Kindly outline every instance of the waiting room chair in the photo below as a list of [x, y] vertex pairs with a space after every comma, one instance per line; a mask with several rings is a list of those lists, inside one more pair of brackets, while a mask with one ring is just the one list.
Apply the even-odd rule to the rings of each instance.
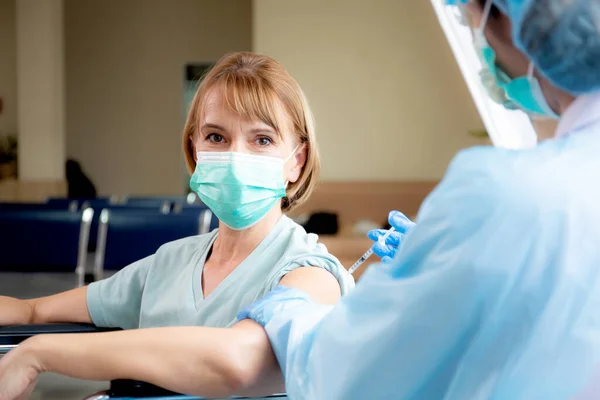
[[97, 208], [100, 205], [105, 207], [112, 204], [117, 204], [118, 200], [117, 196], [104, 196], [106, 197], [86, 198], [78, 198], [56, 197], [50, 197], [46, 199], [45, 204], [52, 205], [60, 206], [68, 208], [73, 211], [75, 211], [89, 207], [95, 204]]
[[123, 210], [106, 209], [101, 212], [94, 268], [95, 280], [103, 279], [105, 270], [118, 270], [138, 260], [153, 254], [165, 243], [179, 239], [208, 232], [211, 225], [204, 221], [210, 221], [212, 213], [208, 208], [197, 214], [164, 214], [157, 212], [135, 210]]
[[[173, 212], [176, 214], [181, 214], [188, 215], [193, 218], [194, 215], [202, 216], [202, 223], [204, 227], [209, 227], [201, 233], [206, 233], [210, 232], [218, 227], [219, 221], [205, 204], [199, 203], [195, 204], [182, 204], [175, 208]], [[211, 212], [205, 213], [206, 210]]]
[[[91, 221], [93, 216], [93, 210], [87, 209], [77, 212], [73, 212], [65, 210], [10, 210], [0, 209], [0, 271], [23, 274], [35, 272], [48, 273], [70, 273], [75, 272], [77, 285], [81, 286], [84, 282], [85, 266]], [[11, 285], [11, 279], [2, 278], [2, 284]]]
[[[192, 396], [188, 396], [175, 393], [147, 383], [129, 380], [115, 380], [110, 383], [110, 387], [107, 391], [95, 394], [83, 400], [121, 400], [144, 399], [167, 400], [206, 400], [208, 399]], [[277, 394], [269, 396], [254, 399], [258, 400], [287, 399], [286, 394]], [[252, 399], [247, 397], [232, 396], [228, 399]], [[214, 400], [227, 400], [225, 399], [211, 399]]]
[[28, 203], [6, 202], [2, 202], [0, 205], [0, 211], [4, 211], [8, 212], [13, 211], [37, 211], [54, 210], [77, 211], [77, 203], [73, 204], [72, 202], [62, 203], [64, 202], [56, 203]]
[[95, 210], [100, 210], [103, 208], [108, 207], [119, 204], [114, 197], [105, 197], [101, 198], [89, 199], [79, 200], [82, 208], [91, 208]]
[[48, 198], [45, 203], [46, 205], [50, 206], [54, 206], [57, 208], [62, 208], [66, 209], [70, 211], [79, 211], [80, 202], [77, 200], [66, 198]]
[[100, 223], [100, 217], [102, 210], [106, 209], [110, 210], [139, 212], [144, 211], [155, 213], [161, 213], [168, 214], [170, 211], [170, 206], [166, 208], [157, 205], [151, 206], [137, 206], [125, 204], [107, 204], [99, 202], [100, 203], [92, 203], [92, 208], [94, 211], [94, 217], [92, 221], [90, 232], [90, 239], [88, 245], [88, 252], [92, 253], [96, 251], [96, 249], [98, 238], [98, 234]]
[[176, 204], [178, 203], [191, 204], [197, 202], [198, 196], [193, 192], [186, 195], [157, 196], [126, 196], [122, 199], [124, 204], [130, 203], [156, 201], [165, 201]]
[[196, 204], [200, 203], [201, 205], [202, 201], [199, 198], [197, 194], [193, 192], [190, 192], [186, 197], [186, 203], [189, 204]]
[[138, 197], [134, 198], [126, 198], [123, 204], [130, 207], [141, 207], [158, 208], [164, 213], [170, 212], [176, 202], [183, 201], [183, 199], [175, 198], [147, 198]]

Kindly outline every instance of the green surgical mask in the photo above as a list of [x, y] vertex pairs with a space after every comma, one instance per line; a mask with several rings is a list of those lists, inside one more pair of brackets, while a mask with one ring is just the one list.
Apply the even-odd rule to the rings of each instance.
[[285, 164], [296, 152], [297, 147], [286, 159], [233, 152], [198, 152], [196, 169], [190, 180], [190, 187], [212, 211], [220, 221], [232, 229], [237, 230], [247, 229], [262, 220], [279, 200], [286, 196], [286, 183], [283, 178], [283, 168]]
[[495, 82], [499, 89], [503, 90], [510, 101], [507, 108], [513, 109], [511, 102], [528, 114], [533, 117], [557, 119], [558, 117], [548, 104], [543, 94], [538, 80], [533, 74], [533, 64], [530, 64], [528, 75], [512, 79], [496, 65], [496, 55], [494, 50], [488, 43], [482, 30], [475, 30], [475, 39], [482, 61], [489, 72], [495, 78]]
[[[489, 44], [484, 33], [484, 29], [489, 18], [492, 6], [492, 0], [487, 0], [484, 10], [480, 27], [474, 30], [474, 39], [476, 48], [480, 59], [483, 65], [487, 70], [483, 75], [488, 77], [484, 84], [494, 100], [509, 109], [513, 109], [517, 107], [533, 118], [545, 118], [558, 119], [557, 115], [548, 104], [543, 94], [538, 80], [534, 75], [534, 64], [530, 63], [527, 75], [515, 78], [511, 78], [496, 65], [496, 54], [493, 48]], [[493, 84], [489, 77], [491, 77], [495, 81], [496, 89], [491, 87]]]

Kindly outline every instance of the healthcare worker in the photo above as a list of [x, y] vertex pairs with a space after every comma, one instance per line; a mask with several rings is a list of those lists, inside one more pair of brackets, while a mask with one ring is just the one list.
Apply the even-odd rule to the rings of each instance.
[[459, 5], [474, 30], [476, 47], [499, 86], [518, 107], [532, 116], [561, 119], [555, 137], [525, 151], [485, 147], [464, 150], [454, 159], [441, 183], [422, 205], [416, 225], [409, 229], [392, 263], [373, 266], [363, 276], [354, 291], [334, 306], [319, 306], [300, 290], [280, 287], [241, 313], [238, 318], [251, 318], [265, 327], [286, 380], [287, 393], [291, 399], [447, 399], [587, 399], [600, 398], [600, 151], [600, 2], [596, 0], [473, 0]]

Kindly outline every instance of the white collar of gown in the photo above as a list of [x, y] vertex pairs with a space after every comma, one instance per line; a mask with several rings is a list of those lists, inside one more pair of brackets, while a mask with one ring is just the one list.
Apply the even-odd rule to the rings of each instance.
[[598, 92], [593, 94], [580, 96], [569, 106], [561, 118], [556, 131], [555, 138], [558, 139], [576, 132], [596, 123], [600, 123], [600, 92]]

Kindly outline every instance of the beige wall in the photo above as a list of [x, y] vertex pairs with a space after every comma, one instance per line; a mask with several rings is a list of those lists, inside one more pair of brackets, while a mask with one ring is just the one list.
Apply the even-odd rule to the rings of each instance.
[[17, 131], [17, 93], [16, 52], [16, 37], [15, 14], [15, 0], [0, 0], [0, 98], [2, 98], [4, 105], [4, 109], [0, 117], [0, 132], [13, 133]]
[[253, 50], [275, 57], [299, 80], [307, 95], [315, 113], [324, 166], [323, 178], [329, 180], [353, 180], [436, 179], [441, 177], [452, 156], [461, 148], [483, 142], [469, 137], [466, 131], [483, 127], [466, 87], [429, 2], [420, 0], [305, 0], [299, 1], [253, 0]]
[[102, 194], [168, 194], [181, 192], [183, 187], [180, 135], [182, 126], [183, 68], [187, 62], [215, 61], [226, 52], [251, 49], [251, 2], [245, 0], [65, 0], [67, 95], [67, 151], [69, 156], [79, 159]]
[[[482, 142], [468, 137], [467, 130], [482, 128], [481, 123], [430, 5], [425, 1], [397, 0], [304, 0], [300, 1], [260, 0], [246, 0], [66, 0], [65, 13], [67, 104], [67, 154], [80, 160], [102, 194], [155, 194], [180, 192], [183, 185], [179, 140], [182, 120], [182, 73], [185, 62], [213, 61], [228, 51], [251, 49], [273, 56], [285, 65], [305, 89], [315, 112], [324, 162], [324, 178], [330, 180], [351, 180], [438, 179], [453, 155], [460, 148]], [[16, 124], [16, 89], [14, 0], [0, 0], [0, 96], [4, 97], [5, 111], [0, 117], [0, 128], [14, 129]]]

